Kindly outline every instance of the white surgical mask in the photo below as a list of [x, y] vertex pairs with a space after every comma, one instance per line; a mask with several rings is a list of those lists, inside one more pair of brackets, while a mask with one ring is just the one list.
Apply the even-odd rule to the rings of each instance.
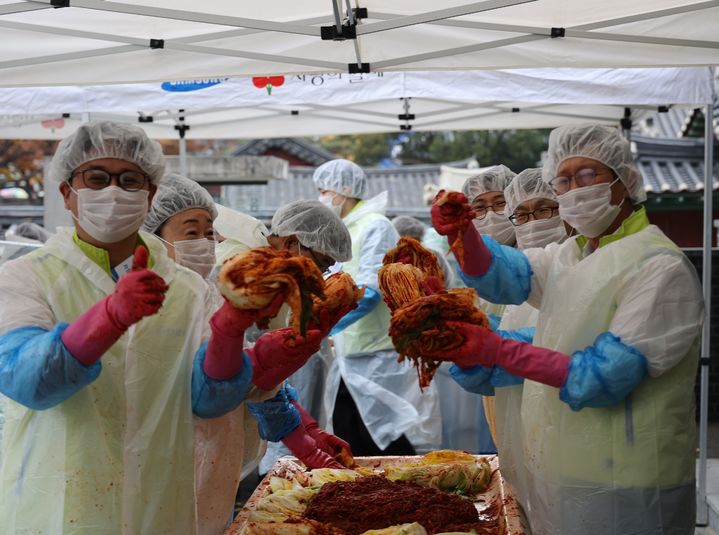
[[489, 210], [487, 214], [482, 220], [474, 219], [472, 222], [479, 233], [489, 235], [502, 245], [514, 245], [515, 241], [515, 228], [509, 220], [504, 214], [499, 214]]
[[560, 243], [566, 239], [567, 235], [563, 220], [557, 216], [545, 219], [532, 220], [519, 226], [515, 227], [516, 238], [518, 247], [522, 250], [532, 248], [543, 248], [554, 242]]
[[180, 240], [170, 244], [170, 243], [161, 238], [159, 239], [175, 248], [175, 262], [194, 271], [204, 278], [207, 279], [215, 264], [215, 240], [203, 239]]
[[324, 193], [326, 194], [321, 194], [318, 198], [319, 201], [339, 216], [341, 215], [342, 207], [343, 203], [334, 204], [334, 199], [340, 195], [329, 193]]
[[604, 232], [619, 214], [622, 203], [615, 205], [611, 205], [611, 186], [619, 180], [618, 178], [611, 183], [602, 183], [571, 190], [557, 197], [560, 217], [581, 234], [589, 238], [596, 238]]
[[148, 206], [148, 190], [126, 191], [117, 186], [109, 186], [102, 189], [96, 190], [85, 188], [78, 190], [71, 189], [78, 197], [78, 216], [74, 218], [82, 229], [95, 239], [103, 243], [113, 243], [121, 241], [139, 230], [147, 214]]

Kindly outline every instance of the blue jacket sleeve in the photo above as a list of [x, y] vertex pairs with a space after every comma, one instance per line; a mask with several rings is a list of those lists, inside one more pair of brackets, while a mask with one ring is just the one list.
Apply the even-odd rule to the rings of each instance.
[[50, 331], [36, 327], [21, 327], [7, 332], [0, 337], [0, 393], [28, 408], [37, 411], [50, 408], [62, 402], [95, 380], [100, 373], [102, 366], [99, 361], [87, 366], [72, 356], [60, 338], [68, 323], [60, 323]]
[[502, 304], [520, 304], [527, 300], [531, 292], [531, 285], [532, 271], [530, 262], [524, 253], [512, 247], [501, 245], [492, 238], [486, 235], [482, 235], [482, 239], [492, 254], [492, 261], [490, 267], [486, 273], [477, 277], [467, 275], [460, 270], [461, 277], [468, 286], [475, 289], [481, 297], [493, 303]]
[[572, 355], [567, 376], [560, 390], [560, 399], [569, 405], [573, 410], [578, 411], [585, 407], [598, 408], [612, 406], [622, 401], [648, 374], [647, 359], [637, 350], [621, 342], [619, 338], [608, 331], [599, 335], [593, 345], [582, 351], [577, 351]]
[[365, 293], [358, 303], [358, 306], [340, 319], [330, 332], [331, 335], [335, 335], [348, 327], [372, 311], [377, 306], [381, 299], [381, 293], [368, 286], [364, 287]]
[[247, 404], [249, 411], [258, 423], [260, 437], [271, 442], [279, 442], [292, 431], [298, 427], [301, 423], [301, 417], [298, 410], [291, 403], [292, 398], [296, 393], [292, 387], [285, 383], [273, 398], [262, 402], [251, 402]]
[[253, 370], [249, 357], [243, 353], [243, 365], [241, 371], [232, 378], [225, 380], [216, 380], [206, 375], [204, 371], [204, 362], [206, 354], [207, 342], [204, 342], [196, 353], [193, 364], [192, 379], [192, 408], [195, 415], [201, 418], [212, 418], [222, 416], [237, 407], [244, 399], [251, 386]]
[[11, 330], [0, 336], [0, 393], [32, 410], [44, 410], [59, 404], [95, 380], [100, 374], [102, 364], [98, 361], [88, 367], [71, 355], [62, 342], [61, 335], [68, 325], [62, 322], [49, 331], [38, 327], [24, 327]]
[[476, 366], [469, 368], [461, 368], [452, 363], [449, 369], [451, 377], [465, 390], [472, 393], [490, 396], [494, 396], [494, 387], [491, 380], [494, 369], [481, 366]]

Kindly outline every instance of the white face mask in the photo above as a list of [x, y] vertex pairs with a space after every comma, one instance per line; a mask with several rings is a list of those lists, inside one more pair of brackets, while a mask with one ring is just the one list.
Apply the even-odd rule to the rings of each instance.
[[499, 214], [489, 210], [487, 214], [482, 220], [474, 219], [472, 222], [479, 233], [489, 235], [499, 243], [505, 245], [514, 245], [515, 241], [515, 228], [509, 220], [504, 214]]
[[78, 216], [74, 218], [82, 229], [95, 239], [103, 243], [113, 243], [123, 240], [139, 230], [147, 214], [149, 192], [145, 190], [133, 191], [126, 191], [117, 186], [109, 186], [99, 190], [85, 188], [78, 190], [70, 189], [77, 195], [78, 201], [77, 207]]
[[338, 204], [334, 204], [334, 199], [337, 197], [342, 197], [338, 194], [327, 193], [321, 194], [318, 198], [319, 201], [339, 216], [341, 216], [343, 201]]
[[516, 227], [515, 230], [518, 248], [522, 250], [532, 248], [543, 248], [554, 242], [560, 243], [567, 238], [566, 228], [561, 218], [556, 216], [548, 219], [543, 219], [533, 220]]
[[618, 178], [611, 183], [602, 183], [571, 190], [557, 197], [560, 217], [581, 234], [589, 238], [596, 238], [604, 232], [619, 214], [622, 203], [615, 205], [611, 205], [611, 186], [619, 180]]
[[[172, 245], [175, 250], [175, 262], [194, 271], [204, 278], [207, 279], [215, 264], [215, 241], [203, 238], [201, 239], [196, 239], [175, 241]], [[164, 243], [169, 243], [161, 238]]]

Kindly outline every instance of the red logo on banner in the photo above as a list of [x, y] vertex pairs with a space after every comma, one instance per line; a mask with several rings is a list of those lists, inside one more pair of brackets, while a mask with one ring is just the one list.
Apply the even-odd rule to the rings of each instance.
[[45, 120], [41, 121], [41, 127], [46, 128], [52, 129], [59, 128], [57, 129], [63, 128], [65, 124], [64, 119], [60, 118], [56, 119]]
[[266, 88], [268, 95], [271, 95], [272, 87], [279, 87], [283, 85], [285, 80], [285, 76], [264, 76], [262, 77], [253, 77], [252, 80], [253, 85], [259, 89]]

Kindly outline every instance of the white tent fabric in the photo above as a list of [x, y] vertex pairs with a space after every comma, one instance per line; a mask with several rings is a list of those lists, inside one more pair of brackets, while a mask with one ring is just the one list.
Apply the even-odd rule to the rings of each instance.
[[590, 121], [617, 124], [624, 115], [626, 106], [631, 106], [634, 120], [658, 106], [697, 104], [712, 101], [712, 74], [709, 68], [666, 68], [662, 69], [534, 69], [499, 71], [468, 71], [446, 72], [300, 75], [253, 80], [249, 78], [200, 80], [146, 84], [25, 88], [0, 88], [0, 138], [59, 139], [69, 134], [84, 121], [103, 118], [141, 124], [154, 138], [175, 138], [178, 134], [176, 127], [182, 120], [188, 127], [186, 138], [255, 138], [398, 131], [402, 125], [417, 130], [547, 128], [569, 123]]
[[255, 76], [359, 71], [491, 69], [537, 67], [628, 67], [697, 66], [719, 64], [719, 44], [716, 33], [719, 5], [716, 0], [693, 2], [685, 0], [588, 0], [569, 2], [562, 0], [487, 0], [476, 2], [445, 0], [440, 8], [434, 0], [357, 0], [352, 4], [362, 10], [347, 10], [351, 1], [329, 0], [242, 2], [227, 0], [206, 0], [199, 4], [190, 0], [129, 0], [118, 2], [99, 0], [0, 0], [0, 86], [76, 85], [174, 80], [195, 77]]

